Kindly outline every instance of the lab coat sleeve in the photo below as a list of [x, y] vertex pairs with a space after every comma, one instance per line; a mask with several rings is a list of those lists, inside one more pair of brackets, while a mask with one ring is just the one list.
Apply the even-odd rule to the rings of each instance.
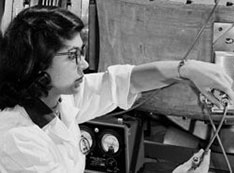
[[52, 152], [49, 151], [48, 142], [47, 144], [36, 135], [31, 135], [34, 134], [27, 130], [20, 130], [15, 129], [8, 132], [2, 140], [5, 140], [5, 145], [0, 149], [1, 155], [0, 163], [7, 172], [14, 173], [20, 173], [18, 172], [27, 173], [67, 173], [65, 169], [56, 159], [56, 157], [52, 156]]
[[124, 109], [129, 109], [133, 104], [136, 99], [140, 94], [132, 93], [130, 87], [130, 79], [132, 70], [134, 66], [130, 65], [115, 65], [108, 68], [106, 72], [85, 75], [84, 81], [80, 87], [79, 93], [75, 95], [75, 104], [80, 110], [77, 117], [78, 123], [81, 123], [102, 115], [104, 115], [109, 112], [113, 110], [117, 107]]

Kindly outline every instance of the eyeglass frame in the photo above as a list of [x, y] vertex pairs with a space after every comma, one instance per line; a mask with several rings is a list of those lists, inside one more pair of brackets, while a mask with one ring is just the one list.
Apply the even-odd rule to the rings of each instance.
[[[85, 50], [86, 46], [84, 43], [81, 48], [77, 47], [73, 47], [69, 50], [66, 52], [64, 52], [56, 53], [55, 56], [61, 56], [66, 55], [71, 56], [75, 56], [76, 64], [79, 65], [81, 61], [81, 56], [85, 56]], [[73, 51], [74, 50], [76, 51]]]

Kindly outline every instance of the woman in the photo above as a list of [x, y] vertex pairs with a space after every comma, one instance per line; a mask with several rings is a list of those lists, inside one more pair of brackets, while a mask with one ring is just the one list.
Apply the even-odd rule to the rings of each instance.
[[[80, 133], [79, 124], [112, 111], [118, 106], [124, 109], [129, 109], [141, 92], [167, 86], [181, 80], [191, 80], [204, 95], [219, 107], [221, 105], [209, 91], [214, 88], [225, 92], [233, 101], [234, 95], [231, 89], [232, 81], [217, 65], [193, 60], [182, 63], [175, 61], [154, 62], [137, 66], [129, 65], [118, 65], [109, 67], [107, 72], [84, 75], [83, 71], [89, 66], [84, 57], [84, 46], [80, 34], [84, 25], [78, 17], [66, 10], [53, 7], [33, 7], [21, 11], [10, 24], [3, 36], [1, 44], [0, 75], [0, 123], [0, 165], [8, 172], [14, 173], [22, 172], [76, 173], [84, 173], [86, 148], [84, 140]], [[206, 172], [209, 166], [209, 154], [206, 154], [204, 161]], [[175, 171], [187, 172], [187, 167], [182, 166]], [[191, 159], [187, 162], [191, 165]], [[195, 172], [200, 171], [198, 167]]]

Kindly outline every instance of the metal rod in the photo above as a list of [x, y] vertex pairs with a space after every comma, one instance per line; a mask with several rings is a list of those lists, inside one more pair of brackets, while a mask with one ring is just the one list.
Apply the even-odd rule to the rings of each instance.
[[[225, 150], [221, 140], [218, 134], [218, 132], [216, 137], [217, 139], [223, 154], [225, 160], [227, 164], [228, 168], [230, 172], [231, 173], [232, 173], [232, 170], [229, 159], [228, 158]], [[209, 120], [214, 131], [217, 132], [217, 130], [214, 123], [210, 113], [209, 109], [206, 104], [204, 104], [206, 109], [209, 112], [206, 115], [208, 116]], [[207, 146], [204, 152], [204, 153], [208, 151], [210, 147], [213, 142], [212, 139]], [[225, 116], [226, 117], [227, 109], [227, 105], [224, 111], [223, 117]], [[222, 118], [222, 119], [226, 119], [224, 118]]]
[[[218, 127], [215, 131], [215, 133], [211, 140], [209, 142], [205, 150], [207, 152], [210, 148], [216, 137], [217, 137], [220, 130], [223, 124], [226, 117], [227, 111], [227, 106], [224, 107], [224, 112], [221, 120]], [[209, 113], [208, 117], [209, 116], [211, 121], [209, 122], [213, 123], [213, 121]]]
[[218, 6], [218, 4], [220, 0], [216, 1], [216, 2], [212, 10], [213, 11], [211, 11], [209, 16], [205, 22], [205, 23], [200, 30], [196, 36], [191, 46], [186, 53], [182, 59], [185, 60], [186, 60], [188, 56], [194, 47], [196, 43], [200, 37], [205, 28], [213, 14], [214, 14], [215, 11]]

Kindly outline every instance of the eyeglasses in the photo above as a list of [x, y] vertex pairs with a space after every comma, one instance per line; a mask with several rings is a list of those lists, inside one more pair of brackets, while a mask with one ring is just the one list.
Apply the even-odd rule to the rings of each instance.
[[72, 48], [66, 52], [57, 53], [54, 55], [59, 56], [68, 55], [68, 58], [72, 60], [75, 60], [77, 65], [80, 64], [81, 60], [81, 56], [85, 56], [86, 46], [87, 45], [82, 45], [82, 47], [80, 48], [78, 47], [74, 47]]

